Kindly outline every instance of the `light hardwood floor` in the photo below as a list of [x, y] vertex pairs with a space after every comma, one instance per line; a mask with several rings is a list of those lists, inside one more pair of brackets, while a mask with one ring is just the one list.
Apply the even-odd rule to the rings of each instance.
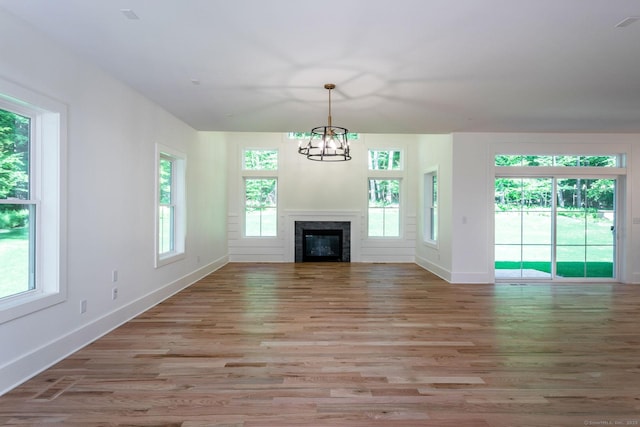
[[287, 264], [230, 264], [100, 339], [0, 398], [0, 423], [7, 425], [43, 425], [88, 426], [95, 425], [256, 427], [321, 426], [537, 426], [640, 425], [640, 286], [614, 284], [450, 285], [413, 264], [316, 263]]

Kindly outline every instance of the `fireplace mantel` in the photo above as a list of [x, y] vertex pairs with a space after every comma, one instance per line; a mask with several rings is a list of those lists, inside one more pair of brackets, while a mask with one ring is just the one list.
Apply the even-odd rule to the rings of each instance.
[[361, 256], [361, 225], [362, 213], [359, 211], [331, 211], [287, 210], [285, 214], [284, 222], [285, 226], [284, 241], [286, 262], [295, 262], [295, 221], [326, 221], [347, 222], [351, 222], [351, 252], [350, 256], [351, 262], [360, 262]]

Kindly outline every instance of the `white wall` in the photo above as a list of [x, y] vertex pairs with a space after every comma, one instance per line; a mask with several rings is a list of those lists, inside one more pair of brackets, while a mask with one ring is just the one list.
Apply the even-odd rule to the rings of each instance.
[[[417, 168], [419, 187], [416, 195], [417, 213], [417, 226], [416, 263], [438, 275], [448, 281], [452, 281], [452, 247], [453, 239], [452, 214], [454, 193], [452, 189], [453, 181], [453, 148], [451, 135], [422, 135], [419, 140], [417, 155]], [[425, 207], [424, 192], [424, 174], [436, 170], [438, 175], [438, 240], [436, 244], [426, 243], [423, 238], [424, 234]]]
[[[0, 394], [227, 262], [226, 237], [226, 143], [222, 135], [214, 134], [201, 135], [136, 92], [79, 59], [4, 12], [0, 10], [0, 77], [65, 104], [68, 112], [67, 207], [67, 299], [62, 303], [0, 325]], [[154, 268], [154, 186], [154, 143], [169, 146], [187, 154], [188, 213], [186, 258], [160, 268]], [[111, 291], [116, 284], [119, 289], [119, 298], [112, 302]], [[80, 300], [87, 300], [87, 313], [80, 314]], [[119, 272], [115, 285], [111, 280], [113, 269]]]
[[[346, 162], [313, 162], [297, 153], [297, 141], [288, 139], [284, 133], [225, 133], [230, 149], [228, 154], [229, 174], [229, 256], [231, 261], [248, 262], [291, 262], [292, 244], [288, 237], [292, 232], [292, 215], [322, 215], [325, 220], [339, 220], [354, 216], [356, 229], [352, 229], [352, 262], [414, 262], [416, 223], [415, 208], [417, 185], [415, 169], [417, 165], [415, 152], [418, 137], [414, 135], [385, 135], [365, 134], [351, 144], [353, 160]], [[402, 178], [402, 211], [404, 228], [399, 239], [368, 239], [366, 231], [367, 194], [368, 167], [367, 162], [367, 152], [368, 148], [398, 148], [403, 150], [405, 162]], [[243, 194], [241, 160], [243, 150], [249, 148], [277, 148], [279, 152], [278, 186], [279, 222], [278, 238], [243, 238]], [[353, 256], [354, 250], [358, 251], [357, 256]]]
[[[451, 244], [451, 268], [449, 280], [453, 283], [490, 283], [494, 282], [493, 261], [494, 223], [493, 218], [494, 176], [494, 157], [496, 153], [577, 154], [623, 154], [627, 157], [626, 178], [622, 179], [622, 192], [627, 203], [619, 207], [618, 246], [624, 255], [620, 260], [620, 281], [627, 283], [640, 283], [640, 208], [640, 201], [633, 197], [640, 185], [640, 176], [634, 176], [634, 165], [640, 164], [640, 156], [637, 145], [640, 141], [640, 134], [550, 134], [504, 133], [457, 133], [452, 135], [453, 158], [452, 165], [451, 212], [441, 212], [442, 217], [451, 217], [451, 236], [441, 235], [441, 245]], [[444, 187], [440, 193], [441, 201], [446, 197]], [[429, 258], [423, 251], [418, 250], [416, 254]], [[443, 223], [445, 233], [448, 227]], [[442, 179], [447, 179], [446, 172]]]

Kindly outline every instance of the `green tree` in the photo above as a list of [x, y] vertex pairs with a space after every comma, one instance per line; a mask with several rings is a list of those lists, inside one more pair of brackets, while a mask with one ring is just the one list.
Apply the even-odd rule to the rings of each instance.
[[0, 199], [12, 198], [27, 199], [29, 195], [28, 168], [29, 136], [29, 118], [4, 110], [0, 110]]

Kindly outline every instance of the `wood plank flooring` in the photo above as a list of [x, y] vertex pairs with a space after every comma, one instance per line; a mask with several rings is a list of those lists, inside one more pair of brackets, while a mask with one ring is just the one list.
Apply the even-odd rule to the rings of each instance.
[[285, 427], [292, 426], [519, 426], [640, 425], [640, 286], [614, 284], [450, 285], [413, 264], [318, 263], [287, 264], [230, 264], [66, 359], [0, 398], [0, 423], [4, 425]]

